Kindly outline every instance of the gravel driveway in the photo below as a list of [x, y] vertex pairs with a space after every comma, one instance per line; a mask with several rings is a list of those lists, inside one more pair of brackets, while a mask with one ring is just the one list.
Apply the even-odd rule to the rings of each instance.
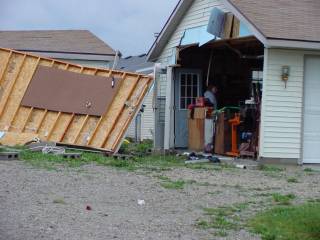
[[[201, 219], [206, 219], [203, 208], [213, 208], [221, 206], [230, 206], [241, 203], [246, 205], [247, 209], [239, 214], [240, 222], [245, 220], [256, 212], [271, 204], [270, 194], [275, 192], [284, 194], [291, 193], [296, 195], [295, 203], [303, 202], [309, 199], [320, 199], [320, 173], [307, 173], [298, 168], [293, 168], [280, 173], [254, 170], [231, 169], [215, 170], [200, 170], [184, 168], [177, 168], [170, 171], [154, 172], [137, 171], [131, 172], [93, 165], [84, 166], [78, 169], [71, 169], [63, 168], [58, 171], [51, 171], [33, 168], [22, 161], [0, 162], [0, 240], [36, 240], [40, 239], [51, 240], [69, 240], [148, 239], [152, 240], [181, 239], [185, 240], [212, 239], [239, 239], [243, 240], [260, 239], [242, 228], [228, 230], [226, 235], [215, 235], [216, 230], [200, 228], [197, 224]], [[182, 189], [167, 189], [161, 184], [167, 179], [184, 181]], [[138, 199], [146, 201], [144, 205], [138, 205]], [[289, 177], [296, 179], [295, 183], [287, 181]]]

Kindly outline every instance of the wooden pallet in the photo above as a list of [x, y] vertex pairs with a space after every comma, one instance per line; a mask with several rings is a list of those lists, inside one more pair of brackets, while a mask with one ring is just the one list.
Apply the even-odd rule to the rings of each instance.
[[[139, 110], [143, 100], [149, 89], [153, 81], [152, 77], [139, 74], [88, 67], [41, 57], [21, 52], [0, 48], [0, 131], [6, 131], [7, 140], [1, 144], [16, 145], [15, 138], [16, 134], [28, 133], [32, 136], [25, 139], [29, 142], [31, 137], [38, 137], [43, 141], [48, 141], [66, 144], [90, 147], [112, 152], [117, 152], [128, 128], [131, 121]], [[38, 66], [46, 66], [72, 72], [80, 73], [86, 75], [93, 75], [118, 78], [122, 78], [123, 80], [115, 97], [109, 107], [101, 117], [71, 113], [57, 112], [44, 109], [39, 109], [21, 106], [21, 101], [32, 78]]]

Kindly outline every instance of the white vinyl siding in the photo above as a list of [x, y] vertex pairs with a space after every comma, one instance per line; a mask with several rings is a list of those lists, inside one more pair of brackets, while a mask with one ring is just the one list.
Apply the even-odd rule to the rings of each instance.
[[[305, 55], [312, 54], [320, 54], [320, 52], [313, 51], [274, 49], [265, 49], [265, 62], [262, 107], [261, 127], [260, 150], [260, 156], [264, 158], [274, 158], [297, 159], [301, 159], [302, 127], [303, 97], [304, 65]], [[282, 66], [290, 66], [290, 75], [287, 84], [285, 88], [285, 83], [281, 80]]]
[[145, 107], [144, 112], [143, 114], [142, 112], [141, 125], [142, 123], [141, 130], [141, 136], [142, 140], [149, 139], [153, 140], [154, 138], [154, 126], [155, 122], [154, 115], [153, 102], [154, 92], [152, 88], [151, 90], [148, 94], [144, 102]]
[[[225, 7], [220, 0], [195, 0], [188, 10], [178, 26], [165, 47], [162, 52], [157, 62], [161, 63], [163, 67], [167, 66], [169, 63], [175, 48], [178, 46], [185, 30], [191, 28], [203, 26], [208, 24], [210, 16], [211, 10], [215, 7], [217, 7], [224, 11], [225, 11]], [[165, 96], [167, 78], [164, 74], [160, 79], [160, 87], [159, 91], [161, 95], [159, 96]]]

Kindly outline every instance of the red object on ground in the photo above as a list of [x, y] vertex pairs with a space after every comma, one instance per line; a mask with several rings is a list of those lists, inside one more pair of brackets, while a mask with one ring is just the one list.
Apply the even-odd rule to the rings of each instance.
[[88, 204], [86, 207], [86, 210], [91, 211], [92, 209]]

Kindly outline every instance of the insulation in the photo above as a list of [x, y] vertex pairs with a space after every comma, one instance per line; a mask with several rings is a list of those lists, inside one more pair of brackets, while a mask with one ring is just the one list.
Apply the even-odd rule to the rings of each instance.
[[[8, 134], [22, 134], [26, 133], [33, 134], [44, 141], [50, 141], [64, 144], [85, 146], [112, 152], [116, 152], [120, 146], [130, 123], [136, 114], [140, 109], [142, 102], [150, 87], [153, 81], [152, 77], [133, 73], [86, 67], [51, 59], [49, 59], [7, 49], [0, 49], [0, 131], [8, 132]], [[80, 82], [83, 77], [90, 79], [93, 76], [99, 76], [110, 83], [110, 78], [119, 79], [114, 95], [111, 101], [108, 100], [108, 96], [104, 95], [105, 99], [102, 108], [106, 108], [95, 112], [85, 112], [75, 109], [65, 109], [64, 107], [70, 104], [67, 98], [66, 105], [56, 109], [46, 106], [39, 106], [35, 104], [28, 104], [22, 105], [26, 92], [33, 88], [31, 82], [37, 70], [43, 67], [51, 68], [55, 70], [59, 69], [69, 73], [77, 73], [83, 76], [77, 80]], [[39, 105], [43, 102], [39, 100]], [[82, 101], [80, 105], [84, 105]], [[6, 144], [5, 140], [2, 144]]]

